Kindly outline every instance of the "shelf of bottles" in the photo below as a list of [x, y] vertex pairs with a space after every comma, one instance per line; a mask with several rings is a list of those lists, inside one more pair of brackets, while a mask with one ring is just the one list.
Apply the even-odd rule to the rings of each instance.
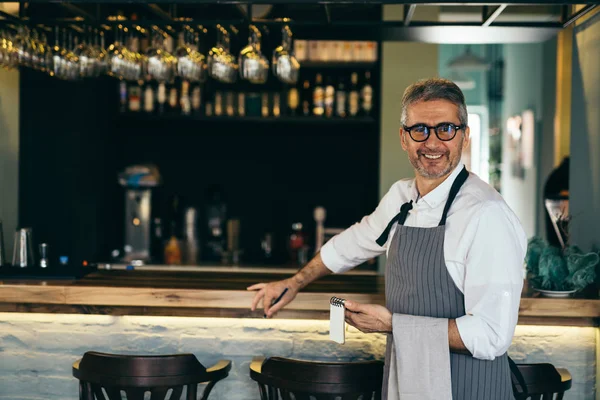
[[299, 76], [295, 84], [283, 83], [270, 72], [266, 82], [258, 84], [239, 78], [233, 83], [224, 83], [210, 77], [204, 82], [191, 83], [178, 77], [169, 82], [147, 81], [119, 81], [119, 111], [125, 117], [140, 119], [181, 119], [262, 122], [280, 121], [298, 123], [375, 123], [375, 92], [378, 64], [377, 42], [327, 41], [314, 41], [294, 40], [294, 53], [300, 65]]

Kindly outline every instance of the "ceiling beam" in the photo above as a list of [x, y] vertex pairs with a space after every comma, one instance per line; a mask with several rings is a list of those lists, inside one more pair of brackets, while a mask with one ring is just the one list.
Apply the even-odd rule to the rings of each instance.
[[12, 22], [18, 23], [21, 22], [20, 18], [14, 15], [1, 10], [0, 11], [0, 17], [2, 17], [6, 20]]
[[594, 9], [599, 4], [589, 4], [566, 19], [568, 20], [563, 21], [563, 28], [565, 28], [572, 24], [578, 19], [582, 17]]
[[172, 18], [171, 14], [163, 10], [159, 5], [155, 4], [145, 4], [146, 8], [160, 18], [167, 21], [171, 21], [173, 19]]
[[90, 13], [84, 10], [80, 7], [69, 3], [59, 3], [60, 5], [61, 6], [70, 12], [85, 19], [89, 21], [95, 21], [96, 17]]
[[487, 27], [491, 25], [503, 11], [507, 8], [508, 4], [503, 4], [499, 6], [498, 6], [494, 12], [488, 16], [485, 17], [485, 19], [482, 24], [483, 27]]
[[409, 26], [414, 15], [415, 10], [416, 8], [416, 4], [411, 4], [409, 5], [404, 5], [404, 16], [403, 23], [404, 21], [404, 26]]

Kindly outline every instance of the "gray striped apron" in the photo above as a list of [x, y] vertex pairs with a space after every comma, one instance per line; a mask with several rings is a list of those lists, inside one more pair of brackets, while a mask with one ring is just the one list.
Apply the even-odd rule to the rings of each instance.
[[[399, 214], [389, 223], [384, 232], [377, 241], [381, 246], [386, 241], [393, 224], [397, 221], [398, 225], [391, 242], [386, 266], [385, 279], [386, 307], [393, 313], [441, 318], [455, 319], [465, 315], [464, 295], [456, 286], [446, 267], [444, 257], [444, 232], [447, 213], [460, 188], [469, 175], [465, 167], [457, 177], [451, 188], [439, 225], [432, 228], [409, 227], [403, 225], [412, 206], [412, 201], [403, 205]], [[453, 400], [514, 400], [508, 358], [506, 353], [492, 361], [476, 359], [469, 355], [454, 353], [450, 353], [452, 390]], [[390, 355], [393, 344], [393, 336], [389, 334], [387, 340], [382, 399], [387, 400]]]

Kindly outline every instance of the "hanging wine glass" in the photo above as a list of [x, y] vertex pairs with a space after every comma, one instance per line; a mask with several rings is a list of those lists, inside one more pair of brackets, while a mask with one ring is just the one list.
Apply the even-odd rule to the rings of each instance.
[[292, 37], [293, 35], [291, 29], [287, 25], [282, 28], [282, 43], [273, 51], [272, 64], [273, 74], [281, 81], [292, 85], [297, 83], [299, 76], [300, 64], [293, 53], [292, 46]]
[[266, 82], [268, 78], [269, 67], [269, 63], [267, 59], [261, 52], [261, 32], [253, 25], [249, 25], [249, 34], [248, 45], [243, 48], [240, 52], [238, 60], [239, 65], [240, 77], [254, 84], [262, 84]]
[[230, 52], [230, 41], [229, 34], [226, 29], [219, 25], [217, 25], [217, 44], [209, 51], [208, 58], [208, 73], [212, 78], [225, 83], [233, 83], [237, 80], [238, 72], [238, 65], [234, 56]]
[[151, 32], [151, 47], [147, 50], [145, 60], [146, 72], [150, 79], [153, 79], [159, 82], [170, 82], [174, 77], [176, 69], [176, 59], [164, 49], [164, 41], [168, 35], [165, 33], [159, 31], [158, 27], [154, 26]]

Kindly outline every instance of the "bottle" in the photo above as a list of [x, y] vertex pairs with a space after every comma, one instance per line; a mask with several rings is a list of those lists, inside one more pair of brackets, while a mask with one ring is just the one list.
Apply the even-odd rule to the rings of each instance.
[[303, 266], [307, 261], [308, 248], [306, 242], [306, 237], [303, 231], [303, 227], [302, 223], [297, 222], [292, 224], [292, 231], [289, 237], [288, 247], [290, 255], [290, 260], [292, 265], [299, 267]]
[[175, 235], [171, 235], [170, 239], [167, 241], [164, 252], [164, 261], [166, 265], [182, 265], [181, 248], [179, 241]]
[[373, 101], [372, 103], [373, 95], [373, 88], [370, 82], [371, 72], [366, 70], [365, 75], [365, 82], [361, 90], [361, 111], [363, 115], [368, 116], [371, 114], [372, 107]]
[[162, 222], [161, 218], [153, 218], [153, 224], [151, 244], [151, 258], [153, 263], [162, 264], [164, 257], [164, 246], [163, 239], [164, 241]]
[[149, 114], [153, 114], [155, 110], [155, 92], [150, 83], [145, 84], [144, 95], [144, 111]]
[[141, 109], [141, 88], [137, 83], [129, 86], [128, 91], [128, 105], [129, 111], [134, 112], [139, 112]]
[[299, 105], [299, 92], [297, 88], [293, 87], [289, 89], [287, 99], [287, 114], [291, 116], [295, 116], [297, 112], [297, 109]]
[[267, 265], [273, 263], [273, 236], [271, 232], [266, 232], [261, 242], [261, 254], [262, 262]]
[[194, 85], [192, 89], [191, 102], [193, 113], [193, 114], [198, 115], [202, 113], [202, 106], [201, 89], [200, 85]]
[[305, 116], [309, 116], [311, 113], [312, 94], [310, 88], [310, 82], [306, 79], [303, 84], [302, 99], [302, 114]]
[[192, 110], [191, 104], [191, 100], [189, 94], [189, 82], [186, 80], [181, 81], [180, 102], [181, 114], [184, 115], [190, 115]]
[[322, 76], [320, 73], [316, 73], [315, 86], [313, 92], [313, 115], [318, 116], [322, 116], [324, 113], [324, 89], [322, 85]]
[[226, 106], [225, 108], [227, 116], [231, 117], [235, 116], [234, 95], [235, 94], [231, 91], [227, 91], [225, 95], [226, 101]]
[[246, 113], [245, 108], [245, 95], [243, 92], [239, 92], [237, 98], [237, 112], [238, 116], [245, 116]]
[[160, 82], [157, 87], [157, 92], [156, 96], [158, 105], [158, 111], [159, 115], [163, 115], [165, 113], [166, 109], [167, 92], [165, 83], [164, 82]]
[[340, 78], [337, 89], [336, 94], [336, 98], [335, 102], [336, 106], [336, 116], [338, 117], [345, 118], [347, 114], [346, 113], [346, 107], [347, 95], [344, 83], [343, 78]]
[[221, 91], [217, 91], [215, 92], [214, 103], [214, 115], [217, 116], [222, 116], [223, 114], [223, 95]]
[[206, 222], [205, 245], [204, 253], [206, 261], [221, 261], [225, 247], [226, 241], [225, 226], [227, 218], [227, 208], [222, 189], [218, 186], [214, 186], [208, 189], [205, 213]]
[[265, 118], [269, 116], [269, 96], [268, 92], [263, 92], [261, 95], [261, 116]]
[[169, 111], [172, 113], [178, 113], [179, 111], [178, 96], [177, 89], [175, 85], [172, 85], [169, 89], [168, 97], [168, 101]]
[[358, 115], [360, 105], [359, 102], [358, 79], [358, 74], [354, 72], [351, 75], [351, 86], [350, 90], [349, 95], [348, 113], [350, 117], [354, 117]]
[[280, 93], [276, 92], [274, 93], [273, 94], [273, 100], [272, 115], [275, 117], [279, 117], [281, 113], [280, 97]]
[[127, 111], [128, 107], [128, 96], [127, 85], [125, 81], [120, 81], [119, 84], [119, 88], [120, 112], [123, 113]]
[[331, 118], [334, 113], [334, 108], [335, 90], [330, 77], [327, 78], [327, 83], [325, 87], [324, 105], [325, 115], [327, 118]]

